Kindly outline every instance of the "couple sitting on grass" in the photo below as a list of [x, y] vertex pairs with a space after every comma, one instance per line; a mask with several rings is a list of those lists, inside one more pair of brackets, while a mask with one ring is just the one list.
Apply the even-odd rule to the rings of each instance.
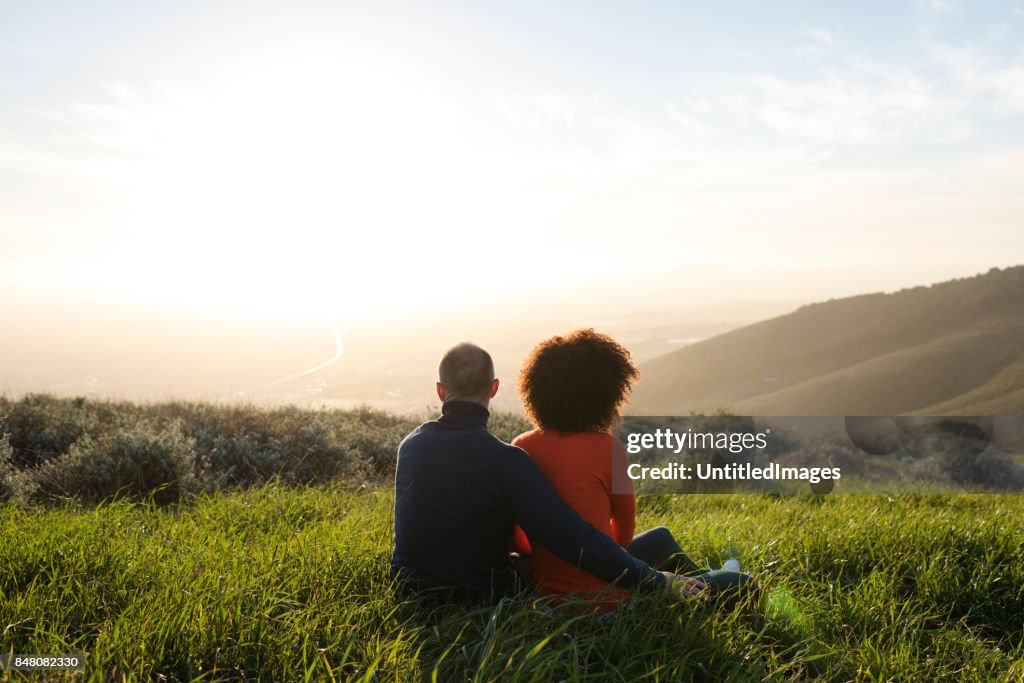
[[678, 600], [705, 595], [733, 596], [756, 590], [751, 576], [729, 569], [707, 570], [689, 559], [667, 528], [659, 527], [634, 536], [636, 507], [625, 449], [610, 430], [637, 375], [628, 351], [608, 336], [581, 329], [565, 337], [553, 337], [536, 346], [522, 368], [519, 386], [527, 414], [536, 428], [505, 444], [487, 431], [488, 405], [500, 387], [489, 353], [467, 342], [450, 349], [440, 363], [437, 393], [443, 403], [441, 416], [416, 428], [399, 446], [395, 484], [395, 528], [391, 570], [403, 589], [434, 594], [449, 600], [487, 602], [531, 587], [546, 596], [574, 596], [590, 600], [596, 610], [613, 610], [628, 601], [633, 591], [666, 591]]

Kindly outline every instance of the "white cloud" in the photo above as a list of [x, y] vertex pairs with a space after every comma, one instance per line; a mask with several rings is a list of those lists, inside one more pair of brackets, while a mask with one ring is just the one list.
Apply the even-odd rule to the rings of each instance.
[[827, 29], [819, 28], [813, 28], [815, 29], [810, 29], [805, 33], [815, 42], [827, 45], [833, 45], [836, 41], [833, 32]]
[[1018, 114], [1024, 111], [1024, 56], [1007, 59], [999, 59], [992, 54], [974, 47], [956, 47], [940, 44], [932, 44], [925, 47], [928, 58], [950, 82], [950, 87], [979, 112], [997, 115]]
[[1017, 66], [994, 71], [986, 75], [983, 79], [984, 86], [997, 95], [997, 106], [1008, 113], [1024, 113], [1024, 66]]
[[916, 4], [920, 7], [928, 11], [939, 14], [949, 13], [958, 9], [957, 3], [953, 0], [916, 0]]
[[884, 150], [900, 144], [939, 144], [967, 140], [992, 119], [1024, 113], [1024, 56], [1005, 55], [990, 47], [965, 47], [928, 43], [912, 46], [912, 58], [896, 63], [862, 55], [821, 28], [806, 32], [812, 42], [793, 48], [806, 55], [809, 49], [821, 63], [808, 77], [766, 71], [758, 74], [722, 74], [715, 83], [679, 102], [671, 102], [670, 113], [674, 120], [694, 130], [715, 129], [753, 138], [767, 131], [789, 141], [813, 145]]
[[798, 48], [799, 52], [808, 57], [821, 57], [837, 47], [838, 40], [833, 31], [823, 28], [811, 28], [801, 32], [801, 35], [806, 38], [805, 43]]
[[513, 94], [509, 95], [499, 95], [494, 98], [499, 110], [512, 122], [517, 125], [538, 128], [544, 128], [556, 125], [561, 126], [572, 125], [575, 115], [575, 105], [569, 98], [556, 94], [530, 95]]
[[[689, 130], [697, 134], [705, 134], [709, 133], [709, 127], [701, 122], [698, 116], [693, 113], [684, 113], [675, 104], [668, 102], [666, 107], [672, 120], [684, 128]], [[709, 105], [691, 105], [690, 112], [700, 111], [703, 107]]]
[[0, 41], [0, 50], [27, 56], [49, 56], [63, 54], [67, 53], [62, 50], [40, 44], [21, 41]]
[[[947, 130], [946, 122], [956, 117], [958, 103], [937, 93], [929, 83], [909, 73], [900, 73], [894, 70], [878, 78], [852, 76], [848, 74], [829, 74], [810, 81], [794, 81], [771, 75], [760, 75], [746, 80], [754, 101], [742, 111], [731, 110], [731, 115], [738, 116], [748, 113], [768, 127], [788, 137], [819, 143], [874, 146], [887, 144], [911, 137], [934, 136], [934, 129]], [[729, 112], [729, 103], [723, 104]]]

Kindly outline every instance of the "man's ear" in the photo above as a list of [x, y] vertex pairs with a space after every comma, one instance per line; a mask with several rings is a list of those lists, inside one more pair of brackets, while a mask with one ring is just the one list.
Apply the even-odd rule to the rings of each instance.
[[499, 388], [500, 383], [498, 378], [496, 378], [492, 381], [491, 385], [489, 398], [493, 398], [496, 394]]
[[445, 386], [440, 382], [436, 382], [436, 391], [439, 398], [443, 403], [446, 399], [445, 400], [446, 395], [446, 391]]

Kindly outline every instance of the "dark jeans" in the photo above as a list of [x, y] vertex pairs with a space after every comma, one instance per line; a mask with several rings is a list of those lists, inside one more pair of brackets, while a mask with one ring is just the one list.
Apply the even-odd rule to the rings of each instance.
[[656, 527], [636, 535], [626, 549], [633, 556], [643, 561], [655, 569], [698, 578], [706, 584], [711, 594], [719, 594], [735, 596], [757, 592], [757, 585], [753, 577], [746, 573], [722, 569], [715, 570], [697, 565], [683, 550], [671, 533], [666, 527]]

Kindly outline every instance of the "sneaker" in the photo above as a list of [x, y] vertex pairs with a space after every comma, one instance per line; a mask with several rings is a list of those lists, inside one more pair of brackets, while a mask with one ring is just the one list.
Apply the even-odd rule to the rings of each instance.
[[722, 566], [722, 569], [737, 572], [739, 572], [741, 568], [740, 562], [736, 558], [731, 558], [726, 560]]

